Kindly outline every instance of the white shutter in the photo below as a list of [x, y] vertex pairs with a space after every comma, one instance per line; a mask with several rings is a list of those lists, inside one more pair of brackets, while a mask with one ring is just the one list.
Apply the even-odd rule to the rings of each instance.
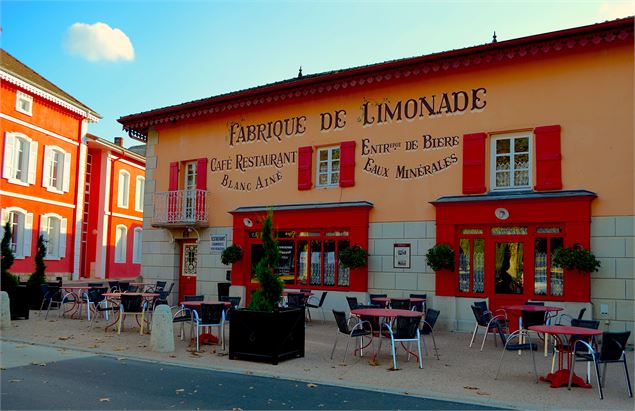
[[2, 177], [8, 179], [13, 178], [14, 174], [14, 156], [15, 138], [12, 134], [7, 132], [6, 137], [4, 150], [3, 171]]
[[69, 191], [70, 183], [70, 174], [71, 158], [71, 154], [65, 151], [64, 155], [64, 159], [63, 180], [63, 189], [64, 193]]
[[9, 213], [3, 209], [1, 210], [0, 211], [0, 221], [1, 225], [0, 230], [0, 237], [1, 239], [4, 235], [4, 227], [8, 218]]
[[67, 226], [67, 220], [68, 219], [65, 218], [61, 219], [60, 227], [59, 244], [59, 256], [60, 258], [64, 258], [66, 253], [66, 240], [67, 234], [66, 236]]
[[28, 184], [35, 184], [36, 176], [37, 165], [38, 143], [35, 141], [31, 141], [29, 144], [29, 150], [28, 173]]
[[25, 219], [24, 231], [23, 254], [26, 258], [31, 255], [31, 249], [33, 232], [32, 228], [33, 224], [33, 213], [27, 213]]
[[122, 207], [123, 205], [123, 196], [124, 198], [123, 188], [124, 184], [123, 183], [124, 176], [122, 172], [118, 173], [118, 178], [117, 199], [117, 206]]
[[54, 151], [48, 146], [44, 146], [43, 166], [42, 177], [42, 186], [46, 188], [50, 186], [50, 173], [51, 163], [53, 160], [52, 155], [53, 157]]
[[38, 236], [42, 235], [44, 240], [48, 240], [48, 230], [47, 223], [48, 219], [46, 215], [40, 215], [40, 224]]

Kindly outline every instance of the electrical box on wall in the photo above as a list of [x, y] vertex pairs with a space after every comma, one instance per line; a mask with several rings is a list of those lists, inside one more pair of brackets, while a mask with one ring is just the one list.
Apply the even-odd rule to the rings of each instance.
[[609, 313], [608, 304], [600, 304], [600, 312], [601, 316], [606, 317], [607, 317]]

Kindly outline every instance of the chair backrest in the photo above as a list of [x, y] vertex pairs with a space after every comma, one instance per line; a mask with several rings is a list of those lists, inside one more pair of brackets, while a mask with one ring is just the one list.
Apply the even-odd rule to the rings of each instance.
[[404, 309], [409, 310], [410, 308], [410, 301], [409, 299], [395, 298], [391, 298], [390, 303], [391, 308], [394, 309]]
[[526, 305], [540, 306], [544, 306], [546, 304], [542, 301], [526, 301], [525, 304]]
[[138, 313], [142, 312], [143, 308], [143, 297], [140, 295], [135, 295], [121, 294], [121, 304], [125, 313]]
[[90, 288], [88, 291], [88, 298], [90, 302], [94, 303], [98, 303], [104, 300], [106, 298], [102, 295], [107, 292], [108, 288], [109, 287], [93, 287], [95, 288]]
[[157, 292], [164, 290], [165, 286], [167, 285], [167, 281], [156, 281], [156, 283], [154, 287], [154, 291]]
[[119, 281], [117, 280], [113, 280], [115, 281], [108, 281], [108, 285], [110, 289], [111, 292], [117, 292], [120, 290]]
[[422, 328], [422, 333], [427, 335], [431, 333], [435, 325], [440, 314], [440, 310], [437, 310], [429, 308], [426, 310], [425, 321]]
[[290, 307], [304, 307], [305, 303], [305, 298], [304, 293], [301, 293], [291, 292], [287, 294], [287, 306]]
[[300, 292], [306, 293], [310, 293], [313, 292], [309, 289], [300, 289]]
[[183, 297], [183, 301], [204, 301], [205, 297], [204, 295], [184, 295]]
[[599, 329], [600, 321], [598, 320], [590, 320], [572, 319], [571, 322], [571, 326], [587, 328], [594, 329]]
[[616, 361], [621, 359], [623, 353], [630, 335], [631, 331], [619, 332], [611, 332], [605, 331], [602, 335], [602, 343], [600, 351], [600, 361]]
[[483, 312], [488, 311], [487, 301], [476, 301], [472, 304], [475, 306], [481, 309]]
[[139, 286], [135, 285], [129, 285], [126, 291], [131, 293], [138, 292], [139, 288]]
[[409, 339], [416, 338], [418, 329], [419, 329], [419, 324], [421, 320], [421, 317], [413, 317], [409, 316], [407, 317], [397, 316], [393, 325], [393, 334], [395, 339]]
[[489, 322], [491, 319], [491, 314], [487, 311], [482, 308], [482, 306], [472, 305], [471, 308], [473, 312], [475, 319], [478, 324], [479, 325], [483, 326], [487, 326]]
[[[423, 309], [425, 305], [425, 302], [411, 302], [411, 309], [414, 309], [418, 311], [423, 312]], [[410, 294], [409, 297], [412, 298], [421, 298], [425, 300], [427, 300], [427, 294]]]
[[357, 297], [352, 297], [346, 296], [346, 299], [350, 310], [356, 309], [358, 305], [358, 302]]
[[200, 319], [202, 324], [219, 324], [224, 320], [224, 316], [225, 304], [201, 304], [200, 309]]
[[369, 299], [371, 303], [374, 303], [374, 299], [377, 298], [386, 298], [387, 296], [387, 294], [369, 294]]
[[239, 296], [221, 296], [220, 299], [220, 301], [229, 302], [231, 303], [231, 307], [236, 308], [238, 307], [241, 301], [241, 297]]
[[537, 325], [541, 325], [545, 324], [545, 315], [543, 311], [527, 311], [523, 310], [521, 313], [522, 323], [524, 330], [531, 326]]
[[323, 291], [319, 302], [318, 307], [322, 307], [323, 304], [325, 300], [326, 296], [328, 292], [327, 291]]
[[123, 282], [119, 281], [119, 289], [121, 292], [125, 292], [128, 291], [130, 285], [129, 282]]
[[586, 310], [586, 307], [585, 307], [581, 309], [580, 309], [577, 319], [579, 320], [583, 320], [582, 319]]
[[341, 311], [338, 311], [333, 309], [334, 318], [335, 318], [338, 329], [340, 332], [348, 335], [350, 332], [347, 321], [345, 312]]
[[163, 300], [167, 299], [167, 298], [171, 293], [174, 286], [174, 282], [172, 282], [170, 286], [167, 290], [164, 288], [159, 291], [160, 295], [159, 299]]
[[88, 287], [101, 287], [103, 286], [103, 282], [89, 282], [88, 285]]
[[45, 298], [49, 298], [48, 295], [49, 289], [49, 285], [46, 283], [41, 283], [40, 286], [42, 293], [44, 297]]

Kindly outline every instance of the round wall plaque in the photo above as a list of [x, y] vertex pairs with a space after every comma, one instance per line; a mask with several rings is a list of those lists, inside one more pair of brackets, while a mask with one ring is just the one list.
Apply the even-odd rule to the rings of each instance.
[[243, 221], [244, 225], [247, 227], [252, 227], [253, 225], [253, 224], [252, 220], [248, 218], [244, 218]]
[[507, 209], [503, 208], [497, 208], [495, 211], [495, 215], [498, 219], [502, 220], [506, 220], [509, 216], [509, 212]]

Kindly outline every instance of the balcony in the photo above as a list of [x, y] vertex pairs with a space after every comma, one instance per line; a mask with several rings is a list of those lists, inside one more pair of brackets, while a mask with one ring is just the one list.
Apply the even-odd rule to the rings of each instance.
[[190, 190], [178, 190], [166, 192], [154, 193], [154, 213], [152, 222], [152, 226], [157, 227], [208, 227], [208, 213], [207, 206], [208, 190], [201, 190], [192, 189]]

